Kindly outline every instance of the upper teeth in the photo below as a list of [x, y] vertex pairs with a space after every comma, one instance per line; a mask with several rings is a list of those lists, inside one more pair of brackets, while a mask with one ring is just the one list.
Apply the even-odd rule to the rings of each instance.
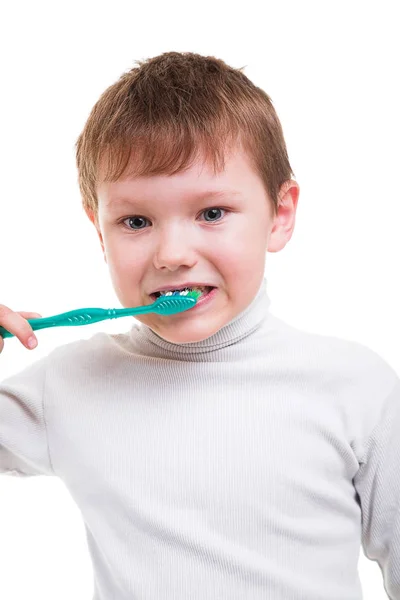
[[180, 290], [179, 289], [166, 291], [162, 291], [156, 292], [162, 295], [173, 295], [173, 293], [178, 291], [183, 295], [187, 295], [190, 289], [191, 290], [197, 290], [202, 292], [205, 291], [207, 286], [195, 286], [197, 287], [189, 288], [184, 288]]

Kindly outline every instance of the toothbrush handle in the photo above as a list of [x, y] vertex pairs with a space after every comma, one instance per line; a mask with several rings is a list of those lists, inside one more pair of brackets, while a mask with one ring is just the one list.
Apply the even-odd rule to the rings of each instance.
[[[74, 326], [85, 325], [109, 319], [127, 316], [132, 316], [136, 314], [143, 314], [154, 310], [153, 305], [147, 305], [136, 308], [114, 309], [90, 308], [85, 308], [71, 311], [44, 318], [32, 319], [27, 319], [33, 330], [37, 330], [54, 327], [63, 326]], [[4, 338], [15, 336], [0, 326], [0, 335]]]

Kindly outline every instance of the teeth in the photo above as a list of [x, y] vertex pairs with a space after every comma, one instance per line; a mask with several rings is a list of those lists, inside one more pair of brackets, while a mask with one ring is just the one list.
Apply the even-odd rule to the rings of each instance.
[[207, 290], [207, 286], [201, 287], [197, 287], [189, 288], [185, 288], [181, 290], [161, 291], [155, 293], [164, 296], [171, 296], [175, 293], [178, 292], [180, 295], [185, 296], [190, 292], [188, 291], [198, 291], [202, 293]]

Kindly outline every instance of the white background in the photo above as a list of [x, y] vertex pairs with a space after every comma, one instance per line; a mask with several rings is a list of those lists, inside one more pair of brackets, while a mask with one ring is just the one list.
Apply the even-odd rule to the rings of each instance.
[[[8, 2], [2, 7], [0, 121], [1, 182], [0, 205], [0, 302], [16, 310], [36, 311], [46, 316], [85, 306], [120, 307], [111, 285], [94, 228], [81, 208], [73, 146], [94, 103], [103, 91], [138, 61], [171, 50], [214, 55], [236, 68], [246, 66], [244, 73], [271, 96], [284, 130], [289, 157], [301, 190], [294, 237], [281, 253], [267, 255], [266, 273], [272, 312], [296, 326], [312, 332], [356, 340], [375, 350], [400, 373], [398, 342], [400, 336], [398, 266], [400, 251], [399, 218], [399, 58], [400, 54], [398, 2], [313, 1], [213, 2], [84, 2]], [[25, 598], [90, 600], [92, 596], [92, 572], [81, 515], [61, 480], [36, 476], [25, 481], [3, 476], [0, 480], [0, 597], [9, 600]], [[26, 367], [55, 348], [72, 340], [91, 337], [96, 331], [123, 332], [131, 326], [128, 318], [76, 328], [56, 328], [38, 332], [39, 347], [29, 352], [14, 338], [7, 340], [1, 357], [0, 380]], [[361, 550], [359, 568], [365, 600], [387, 599], [379, 566], [365, 558]]]

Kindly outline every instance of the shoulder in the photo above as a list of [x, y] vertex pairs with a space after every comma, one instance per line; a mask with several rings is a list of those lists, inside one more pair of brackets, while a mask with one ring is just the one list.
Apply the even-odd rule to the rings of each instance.
[[393, 367], [378, 353], [373, 349], [359, 342], [331, 335], [321, 334], [306, 331], [289, 324], [274, 316], [270, 328], [270, 334], [275, 341], [275, 349], [279, 348], [287, 360], [291, 360], [302, 368], [312, 371], [318, 370], [329, 378], [340, 378], [359, 385], [367, 389], [379, 391], [379, 395], [389, 393], [399, 379], [399, 376]]
[[129, 336], [126, 334], [110, 334], [103, 332], [98, 332], [87, 339], [80, 339], [57, 347], [47, 356], [47, 363], [51, 370], [57, 370], [62, 369], [64, 372], [69, 369], [73, 370], [75, 374], [81, 371], [85, 371], [89, 374], [97, 374], [98, 371], [104, 371], [108, 367], [112, 368], [114, 364], [120, 360]]

